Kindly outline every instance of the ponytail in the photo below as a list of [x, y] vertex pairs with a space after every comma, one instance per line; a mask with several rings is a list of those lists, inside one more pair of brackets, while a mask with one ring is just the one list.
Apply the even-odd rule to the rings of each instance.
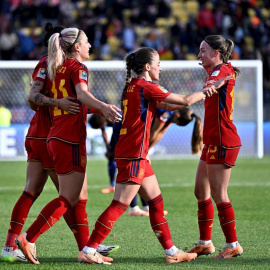
[[63, 64], [65, 55], [63, 50], [60, 45], [60, 35], [59, 33], [55, 33], [50, 37], [48, 47], [48, 67], [47, 67], [49, 79], [50, 78], [53, 82], [56, 76], [56, 73], [59, 67], [61, 67]]
[[[226, 39], [221, 35], [208, 35], [210, 36], [206, 36], [204, 40], [209, 46], [215, 50], [218, 50], [220, 54], [220, 59], [221, 59], [223, 63], [228, 63], [230, 57], [233, 51], [234, 47], [234, 42], [230, 39]], [[240, 75], [241, 73], [240, 69], [232, 66], [233, 69], [236, 77]]]
[[192, 136], [191, 142], [192, 154], [200, 154], [201, 151], [203, 147], [203, 128], [201, 118], [199, 117], [194, 113], [192, 113], [191, 116], [195, 118], [195, 121]]

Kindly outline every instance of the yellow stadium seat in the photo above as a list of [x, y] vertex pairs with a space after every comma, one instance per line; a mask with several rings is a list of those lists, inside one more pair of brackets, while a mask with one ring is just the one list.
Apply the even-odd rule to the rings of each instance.
[[110, 47], [110, 51], [112, 52], [116, 52], [118, 49], [120, 44], [120, 40], [116, 37], [114, 36], [110, 36], [112, 37], [108, 37], [107, 41]]
[[199, 5], [198, 1], [187, 1], [185, 4], [185, 8], [187, 12], [187, 13], [197, 15], [199, 12]]
[[256, 13], [254, 9], [250, 8], [248, 10], [248, 14], [250, 18], [252, 18], [256, 16]]
[[129, 20], [130, 17], [132, 13], [132, 10], [130, 9], [124, 9], [122, 13], [123, 13], [124, 20]]
[[185, 55], [187, 61], [188, 60], [198, 60], [198, 58], [195, 54], [189, 53], [188, 53]]

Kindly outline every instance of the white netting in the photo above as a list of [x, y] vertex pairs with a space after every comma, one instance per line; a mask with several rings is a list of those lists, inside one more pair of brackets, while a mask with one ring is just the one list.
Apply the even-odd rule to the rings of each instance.
[[[29, 86], [33, 69], [37, 63], [36, 61], [30, 61], [26, 62], [20, 61], [2, 61], [0, 64], [0, 103], [4, 105], [12, 111], [12, 125], [8, 128], [0, 128], [0, 158], [19, 156], [25, 156], [24, 145], [24, 137], [33, 114], [26, 101], [29, 90]], [[236, 83], [235, 92], [234, 120], [241, 138], [243, 146], [240, 152], [240, 156], [258, 156], [263, 156], [262, 126], [262, 65], [260, 61], [257, 60], [253, 61], [232, 61], [233, 65], [241, 68], [242, 73]], [[103, 101], [120, 106], [121, 93], [125, 82], [126, 74], [124, 62], [120, 61], [102, 61], [98, 62], [85, 62], [89, 69], [89, 87], [94, 96]], [[162, 71], [160, 75], [160, 84], [170, 91], [175, 93], [188, 94], [201, 88], [203, 84], [206, 74], [203, 68], [199, 66], [197, 61], [161, 61]], [[190, 143], [193, 124], [189, 124], [188, 126], [184, 127], [171, 126], [163, 138], [153, 151], [155, 154], [161, 154], [162, 158], [174, 155], [187, 157], [191, 155], [191, 150]], [[103, 147], [99, 131], [95, 131], [88, 129], [88, 155], [99, 155], [105, 151]], [[203, 119], [204, 115], [204, 111], [203, 100], [191, 106], [194, 112]]]

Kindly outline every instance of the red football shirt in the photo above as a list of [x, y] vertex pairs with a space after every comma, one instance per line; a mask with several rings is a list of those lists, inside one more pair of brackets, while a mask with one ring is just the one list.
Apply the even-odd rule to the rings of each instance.
[[[50, 118], [49, 108], [45, 106], [39, 106], [38, 105], [37, 110], [30, 123], [30, 126], [27, 133], [26, 138], [35, 139], [47, 139], [47, 136], [52, 125], [51, 116]], [[44, 82], [44, 87], [46, 90], [47, 76], [47, 65], [48, 57], [44, 55], [35, 68], [33, 73], [32, 76], [32, 82], [36, 80], [38, 80]]]
[[78, 100], [75, 88], [78, 83], [84, 83], [88, 85], [88, 71], [87, 67], [73, 58], [72, 58], [65, 61], [63, 65], [57, 72], [56, 76], [55, 81], [51, 82], [49, 79], [50, 85], [50, 97], [57, 99], [67, 97], [67, 96], [75, 98], [74, 102], [79, 103], [80, 107], [80, 113], [73, 115], [67, 112], [56, 106], [51, 108], [51, 114], [53, 118], [53, 125], [48, 136], [48, 140], [53, 139], [58, 139], [70, 143], [74, 144], [78, 144], [81, 142], [85, 142], [86, 138], [86, 125], [87, 107]]
[[156, 106], [156, 102], [161, 102], [171, 93], [169, 92], [161, 86], [145, 80], [141, 78], [133, 78], [130, 83], [123, 99], [123, 121], [118, 142], [117, 142], [115, 150], [115, 159], [137, 159], [141, 158], [145, 159], [148, 153], [149, 147], [150, 130], [153, 118], [155, 114]]
[[209, 71], [208, 76], [205, 81], [206, 83], [211, 80], [215, 80], [216, 81], [231, 74], [234, 75], [234, 79], [228, 81], [218, 90], [218, 94], [206, 98], [204, 103], [205, 107], [204, 127], [203, 132], [203, 140], [204, 144], [211, 145], [221, 146], [228, 149], [232, 148], [236, 148], [241, 146], [241, 142], [240, 138], [237, 133], [237, 129], [233, 123], [234, 92], [235, 81], [235, 74], [233, 69], [230, 63], [226, 64], [217, 65], [213, 70]]

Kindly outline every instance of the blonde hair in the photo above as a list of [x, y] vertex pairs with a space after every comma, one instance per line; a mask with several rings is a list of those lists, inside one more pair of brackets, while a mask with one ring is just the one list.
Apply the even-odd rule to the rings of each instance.
[[49, 77], [52, 81], [55, 79], [57, 70], [63, 65], [65, 59], [68, 55], [72, 53], [72, 50], [75, 43], [80, 43], [82, 35], [81, 34], [82, 31], [76, 28], [67, 28], [58, 33], [56, 33], [51, 36], [49, 40], [48, 47], [48, 69], [47, 67]]

